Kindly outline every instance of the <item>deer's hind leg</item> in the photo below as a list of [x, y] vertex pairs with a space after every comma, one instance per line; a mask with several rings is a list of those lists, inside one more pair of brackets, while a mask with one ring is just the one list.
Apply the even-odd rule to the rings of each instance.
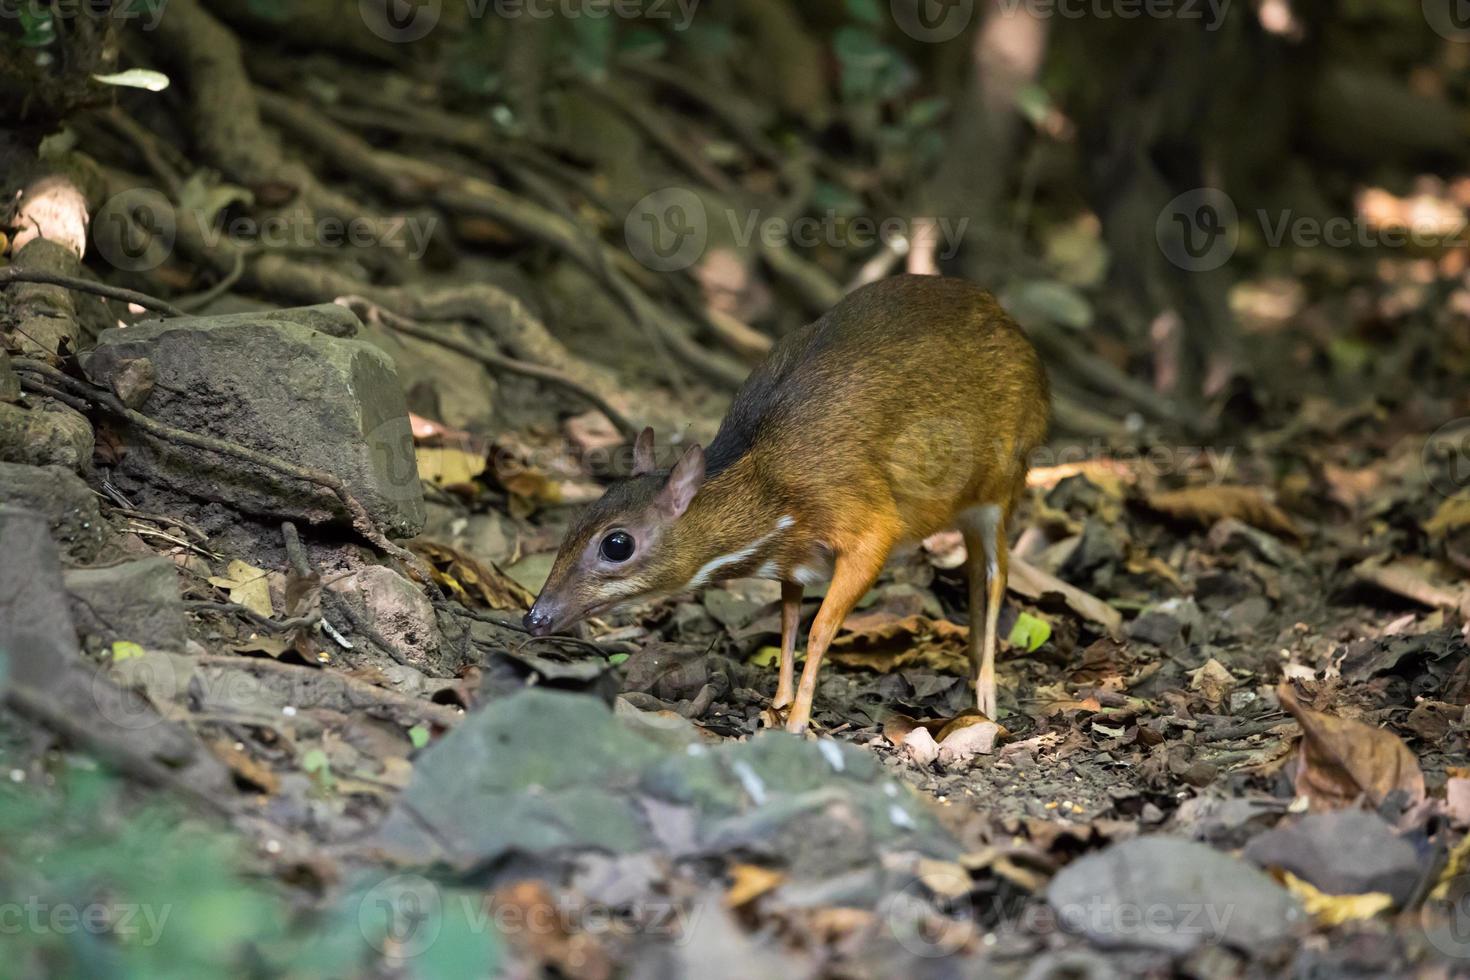
[[997, 707], [995, 668], [998, 620], [1005, 589], [1008, 566], [1008, 551], [1005, 533], [1008, 510], [997, 503], [973, 507], [961, 513], [958, 523], [966, 546], [970, 626], [969, 646], [977, 708], [988, 718], [995, 719]]

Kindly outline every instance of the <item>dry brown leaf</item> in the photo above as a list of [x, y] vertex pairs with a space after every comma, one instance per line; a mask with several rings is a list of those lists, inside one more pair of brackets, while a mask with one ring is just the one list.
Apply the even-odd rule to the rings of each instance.
[[1259, 488], [1244, 486], [1199, 486], [1150, 495], [1146, 498], [1149, 507], [1161, 513], [1183, 520], [1190, 520], [1207, 525], [1224, 518], [1235, 518], [1262, 530], [1300, 540], [1301, 534], [1284, 511], [1268, 500]]
[[732, 880], [724, 899], [725, 905], [730, 908], [739, 908], [751, 902], [782, 884], [786, 879], [786, 875], [779, 871], [752, 864], [737, 863], [731, 866], [729, 872]]
[[229, 649], [236, 653], [260, 653], [277, 660], [293, 648], [293, 642], [290, 638], [279, 636], [268, 636], [260, 635], [239, 643], [230, 645]]
[[938, 758], [940, 749], [932, 734], [925, 728], [921, 726], [912, 729], [901, 738], [899, 744], [906, 756], [918, 766], [927, 766]]
[[267, 571], [236, 559], [229, 562], [224, 576], [211, 577], [208, 581], [217, 587], [227, 590], [230, 601], [242, 605], [261, 616], [269, 618], [274, 614]]
[[1353, 574], [1357, 578], [1394, 594], [1429, 607], [1456, 610], [1463, 616], [1470, 616], [1470, 591], [1463, 587], [1440, 584], [1433, 580], [1433, 566], [1429, 563], [1407, 559], [1386, 563], [1373, 559], [1368, 559], [1353, 567]]
[[1038, 601], [1048, 594], [1059, 594], [1073, 612], [1084, 619], [1102, 625], [1111, 636], [1120, 636], [1122, 629], [1122, 615], [1103, 601], [1017, 557], [1011, 556], [1007, 586], [1009, 591], [1033, 601]]
[[967, 675], [969, 671], [968, 628], [943, 620], [933, 620], [920, 615], [897, 616], [885, 610], [849, 617], [844, 632], [829, 648], [828, 659], [845, 666], [867, 668], [884, 674], [916, 664], [935, 670]]
[[493, 563], [483, 563], [457, 549], [426, 538], [417, 538], [407, 543], [409, 549], [423, 558], [430, 564], [435, 580], [467, 605], [483, 605], [496, 610], [528, 610], [535, 597]]
[[978, 755], [988, 755], [993, 752], [998, 741], [1006, 732], [1002, 726], [982, 716], [965, 718], [965, 724], [958, 724], [962, 719], [957, 719], [943, 732], [939, 742], [938, 760], [942, 766], [948, 767], [966, 761]]
[[1224, 665], [1212, 657], [1203, 665], [1190, 674], [1190, 689], [1199, 693], [1206, 702], [1213, 706], [1219, 706], [1234, 688], [1236, 683], [1235, 679]]
[[213, 739], [208, 743], [214, 753], [232, 772], [237, 778], [267, 794], [275, 794], [279, 788], [279, 780], [275, 773], [266, 765], [236, 746], [232, 739]]
[[1312, 710], [1301, 705], [1289, 683], [1284, 682], [1276, 689], [1282, 707], [1294, 716], [1303, 730], [1295, 792], [1307, 797], [1313, 810], [1333, 810], [1353, 805], [1362, 797], [1366, 797], [1371, 805], [1378, 806], [1392, 792], [1402, 789], [1411, 805], [1421, 802], [1426, 796], [1425, 780], [1417, 759], [1400, 738], [1392, 732]]

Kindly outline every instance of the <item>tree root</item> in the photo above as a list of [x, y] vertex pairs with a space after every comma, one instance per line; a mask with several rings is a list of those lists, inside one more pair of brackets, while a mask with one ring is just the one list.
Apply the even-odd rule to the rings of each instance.
[[624, 255], [586, 234], [574, 222], [517, 197], [491, 182], [429, 163], [374, 148], [359, 136], [296, 101], [262, 89], [258, 100], [273, 122], [325, 155], [334, 165], [357, 174], [405, 202], [431, 204], [449, 212], [479, 216], [501, 222], [559, 251], [607, 286], [635, 320], [657, 331], [658, 337], [678, 359], [707, 380], [727, 389], [740, 385], [746, 373], [741, 366], [700, 346], [692, 337], [692, 330], [623, 279], [616, 264]]
[[0, 269], [0, 289], [13, 282], [24, 282], [59, 286], [133, 304], [172, 317], [187, 316], [185, 312], [165, 301], [141, 292], [97, 282], [79, 277], [13, 267]]
[[398, 315], [360, 296], [339, 296], [336, 301], [350, 309], [366, 322], [375, 322], [400, 333], [433, 343], [476, 361], [493, 370], [499, 370], [539, 380], [563, 389], [588, 402], [605, 416], [630, 441], [638, 435], [639, 428], [598, 394], [559, 372], [539, 365], [478, 350], [473, 346], [445, 336], [407, 318]]

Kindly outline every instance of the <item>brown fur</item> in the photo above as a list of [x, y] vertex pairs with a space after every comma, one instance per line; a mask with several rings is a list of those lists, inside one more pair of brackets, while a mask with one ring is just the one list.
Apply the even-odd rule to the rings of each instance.
[[[561, 625], [622, 600], [681, 591], [707, 562], [766, 541], [745, 559], [719, 568], [715, 579], [765, 572], [785, 581], [843, 555], [862, 556], [862, 566], [880, 565], [893, 546], [953, 525], [958, 515], [974, 506], [998, 505], [1004, 523], [1024, 486], [1027, 457], [1045, 438], [1049, 404], [1046, 374], [1032, 345], [990, 294], [961, 279], [898, 275], [852, 292], [823, 317], [779, 341], [737, 393], [707, 456], [707, 475], [687, 511], [670, 521], [656, 505], [668, 474], [646, 474], [619, 482], [580, 516], [563, 545], [542, 595]], [[633, 560], [611, 568], [596, 558], [600, 540], [612, 528], [628, 529], [639, 543]], [[789, 530], [776, 531], [783, 517], [793, 522]]]

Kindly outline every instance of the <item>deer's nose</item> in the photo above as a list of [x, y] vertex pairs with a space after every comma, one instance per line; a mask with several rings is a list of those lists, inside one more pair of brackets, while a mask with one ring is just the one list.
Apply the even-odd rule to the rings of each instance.
[[551, 632], [553, 618], [551, 614], [543, 609], [534, 606], [523, 618], [523, 624], [528, 632], [534, 636], [541, 636]]

